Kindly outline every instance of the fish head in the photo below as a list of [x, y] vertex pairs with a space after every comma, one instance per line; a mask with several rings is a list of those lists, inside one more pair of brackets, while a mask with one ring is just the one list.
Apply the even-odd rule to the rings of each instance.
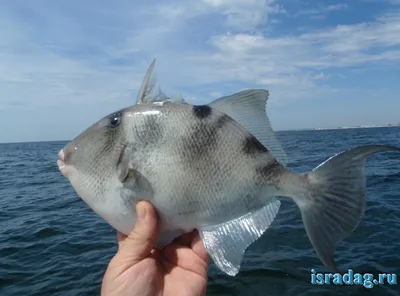
[[130, 113], [127, 108], [108, 115], [103, 118], [88, 128], [62, 148], [58, 154], [59, 158], [57, 162], [60, 171], [70, 182], [72, 186], [80, 197], [98, 214], [107, 220], [107, 217], [116, 216], [118, 213], [111, 213], [116, 206], [115, 200], [120, 196], [120, 190], [121, 184], [118, 174], [119, 164], [125, 148], [130, 145], [129, 131], [133, 120]]

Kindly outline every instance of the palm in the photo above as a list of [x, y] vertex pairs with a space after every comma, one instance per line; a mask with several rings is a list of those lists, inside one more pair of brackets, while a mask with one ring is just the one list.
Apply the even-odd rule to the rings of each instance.
[[[190, 233], [182, 236], [162, 250], [153, 249], [150, 256], [133, 266], [124, 271], [121, 275], [114, 279], [108, 277], [108, 269], [105, 276], [105, 282], [110, 280], [113, 282], [112, 286], [117, 286], [119, 291], [115, 291], [115, 295], [201, 295], [205, 294], [207, 279], [207, 274], [208, 256], [197, 233]], [[120, 248], [126, 238], [119, 234]], [[109, 268], [112, 268], [114, 262], [111, 262]], [[137, 287], [142, 287], [140, 292]]]
[[193, 246], [182, 245], [178, 243], [174, 243], [168, 246], [160, 255], [161, 258], [160, 265], [164, 279], [163, 295], [193, 295], [193, 291], [197, 291], [198, 296], [205, 294], [205, 289], [207, 281], [207, 266], [208, 262], [207, 257], [199, 239]]

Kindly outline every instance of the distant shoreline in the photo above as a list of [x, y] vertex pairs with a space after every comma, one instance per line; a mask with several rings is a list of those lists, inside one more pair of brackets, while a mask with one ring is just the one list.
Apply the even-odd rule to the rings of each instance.
[[370, 125], [354, 126], [350, 126], [332, 127], [328, 127], [310, 128], [294, 129], [278, 130], [275, 132], [286, 131], [309, 131], [326, 130], [330, 130], [349, 129], [357, 129], [374, 128], [393, 127], [400, 127], [400, 124], [387, 124], [383, 125]]
[[[294, 129], [283, 129], [275, 130], [275, 132], [286, 132], [291, 131], [289, 132], [304, 131], [308, 131], [329, 130], [350, 129], [357, 129], [372, 128], [393, 127], [400, 127], [400, 124], [388, 124], [384, 125], [373, 125], [357, 126], [353, 126], [331, 127], [310, 128]], [[49, 142], [47, 143], [56, 142], [68, 142], [72, 140], [38, 140], [36, 141], [31, 141], [9, 142], [0, 142], [0, 144], [17, 144], [32, 143], [36, 143]]]

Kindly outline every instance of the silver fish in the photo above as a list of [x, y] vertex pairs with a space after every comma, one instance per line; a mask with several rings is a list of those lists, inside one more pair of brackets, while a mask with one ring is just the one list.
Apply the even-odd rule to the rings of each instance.
[[272, 130], [266, 111], [266, 104], [269, 94], [267, 90], [246, 90], [230, 96], [220, 98], [207, 105], [190, 105], [181, 97], [172, 100], [160, 91], [155, 94], [155, 85], [152, 81], [154, 65], [153, 61], [146, 75], [135, 105], [118, 111], [104, 117], [66, 145], [59, 153], [58, 165], [61, 172], [70, 182], [77, 193], [92, 210], [120, 232], [129, 234], [135, 222], [134, 205], [141, 200], [149, 200], [157, 210], [161, 223], [161, 234], [156, 246], [162, 247], [184, 232], [198, 230], [205, 248], [219, 269], [231, 276], [238, 274], [244, 251], [269, 228], [279, 211], [280, 202], [276, 197], [291, 197], [299, 207], [307, 234], [317, 254], [325, 266], [335, 272], [339, 271], [334, 262], [335, 244], [351, 233], [358, 225], [363, 215], [366, 203], [364, 169], [367, 159], [377, 152], [394, 150], [400, 151], [398, 147], [380, 145], [360, 146], [335, 155], [310, 172], [298, 174], [286, 168], [287, 156]]

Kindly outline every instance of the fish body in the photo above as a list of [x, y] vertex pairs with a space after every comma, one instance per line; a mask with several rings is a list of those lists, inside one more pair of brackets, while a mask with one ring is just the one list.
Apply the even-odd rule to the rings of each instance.
[[[206, 105], [200, 106], [163, 102], [158, 104], [139, 104], [117, 112], [106, 117], [83, 134], [68, 144], [63, 150], [69, 164], [76, 163], [76, 169], [70, 167], [71, 173], [66, 173], [80, 196], [101, 216], [108, 220], [113, 227], [126, 234], [131, 231], [134, 219], [131, 208], [140, 200], [148, 200], [157, 208], [161, 221], [161, 231], [190, 231], [197, 228], [220, 224], [258, 210], [274, 200], [279, 179], [267, 178], [266, 174], [277, 174], [285, 170], [271, 153], [251, 134], [233, 119], [227, 115]], [[120, 121], [119, 126], [113, 127], [108, 123], [114, 120]], [[105, 133], [97, 140], [98, 133]], [[101, 141], [106, 138], [111, 141]], [[86, 153], [79, 153], [82, 149]]]
[[279, 196], [291, 197], [300, 208], [307, 233], [322, 262], [332, 270], [337, 270], [333, 260], [334, 248], [338, 240], [352, 232], [357, 226], [365, 209], [365, 179], [363, 171], [367, 158], [380, 151], [400, 150], [396, 147], [379, 145], [358, 147], [334, 156], [311, 172], [296, 174], [286, 167], [287, 157], [271, 128], [265, 109], [269, 93], [264, 90], [246, 90], [201, 106], [188, 104], [180, 97], [177, 101], [171, 100], [161, 93], [157, 98], [151, 93], [155, 87], [150, 82], [153, 63], [139, 92], [137, 104], [108, 115], [90, 127], [60, 150], [58, 164], [61, 172], [67, 177], [78, 194], [93, 210], [121, 233], [130, 234], [136, 219], [133, 206], [140, 200], [148, 200], [156, 209], [161, 222], [160, 236], [156, 246], [163, 247], [180, 234], [198, 229], [205, 248], [221, 271], [234, 276], [239, 272], [242, 257], [247, 247], [261, 236], [269, 227], [278, 213], [280, 206]]

